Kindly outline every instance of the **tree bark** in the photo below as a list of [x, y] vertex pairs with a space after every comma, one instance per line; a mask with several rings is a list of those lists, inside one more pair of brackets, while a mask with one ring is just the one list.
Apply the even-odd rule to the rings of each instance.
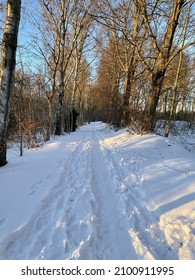
[[145, 110], [145, 114], [144, 119], [143, 126], [142, 130], [146, 132], [150, 132], [154, 131], [155, 127], [155, 117], [156, 109], [158, 105], [159, 98], [161, 93], [162, 85], [164, 78], [165, 73], [165, 69], [163, 70], [158, 70], [156, 74], [155, 72], [152, 76], [152, 81], [151, 90], [149, 96], [148, 102]]
[[4, 166], [7, 162], [6, 154], [7, 152], [8, 125], [9, 120], [10, 108], [10, 103], [12, 92], [13, 85], [14, 81], [14, 77], [16, 61], [16, 55], [18, 34], [20, 18], [21, 4], [21, 0], [7, 0], [7, 12], [5, 25], [3, 38], [2, 43], [2, 54], [0, 74], [0, 166]]

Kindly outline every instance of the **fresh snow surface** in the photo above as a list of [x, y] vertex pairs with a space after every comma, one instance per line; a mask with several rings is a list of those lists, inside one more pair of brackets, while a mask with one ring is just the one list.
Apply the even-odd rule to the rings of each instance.
[[23, 157], [18, 157], [18, 152], [10, 148], [8, 156], [9, 163], [4, 167], [0, 168], [0, 259], [70, 259], [79, 260], [144, 259], [149, 260], [158, 259], [195, 259], [195, 152], [186, 150], [173, 137], [168, 139], [153, 134], [140, 136], [131, 134], [124, 129], [114, 133], [107, 125], [100, 122], [95, 122], [84, 126], [74, 133], [56, 138], [35, 150], [26, 150]]

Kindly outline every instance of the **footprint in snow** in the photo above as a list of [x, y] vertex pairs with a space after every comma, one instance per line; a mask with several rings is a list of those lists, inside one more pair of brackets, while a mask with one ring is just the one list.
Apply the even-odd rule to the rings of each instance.
[[37, 182], [30, 187], [30, 191], [28, 195], [31, 196], [37, 193], [37, 192], [42, 184], [48, 181], [51, 177], [51, 175], [49, 175], [44, 179], [42, 179]]

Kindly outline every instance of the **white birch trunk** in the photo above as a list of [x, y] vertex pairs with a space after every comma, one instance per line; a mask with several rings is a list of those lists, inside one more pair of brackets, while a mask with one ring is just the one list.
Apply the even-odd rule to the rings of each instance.
[[1, 58], [0, 81], [0, 166], [4, 166], [7, 162], [6, 157], [6, 150], [7, 150], [6, 146], [8, 134], [8, 127], [10, 106], [10, 102], [13, 85], [16, 60], [16, 54], [18, 33], [20, 18], [21, 4], [21, 0], [7, 0], [7, 13], [2, 44]]

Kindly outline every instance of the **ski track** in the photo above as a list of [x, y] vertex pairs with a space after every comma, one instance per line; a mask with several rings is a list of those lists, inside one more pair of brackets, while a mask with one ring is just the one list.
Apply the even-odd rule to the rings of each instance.
[[[116, 149], [106, 144], [104, 140], [104, 132], [96, 130], [95, 124], [92, 131], [79, 130], [81, 142], [74, 141], [74, 133], [71, 139], [73, 144], [65, 143], [66, 146], [71, 145], [71, 151], [63, 162], [59, 162], [60, 175], [58, 180], [54, 184], [45, 198], [40, 202], [40, 206], [26, 223], [5, 238], [0, 247], [0, 259], [177, 259], [175, 252], [168, 246], [164, 235], [159, 226], [159, 217], [157, 211], [154, 216], [151, 211], [155, 206], [141, 189], [142, 183], [141, 167], [142, 161], [135, 153], [130, 157], [125, 155], [125, 151]], [[52, 173], [30, 187], [28, 196], [36, 196], [42, 186], [52, 183]], [[0, 223], [4, 222], [3, 218]]]

